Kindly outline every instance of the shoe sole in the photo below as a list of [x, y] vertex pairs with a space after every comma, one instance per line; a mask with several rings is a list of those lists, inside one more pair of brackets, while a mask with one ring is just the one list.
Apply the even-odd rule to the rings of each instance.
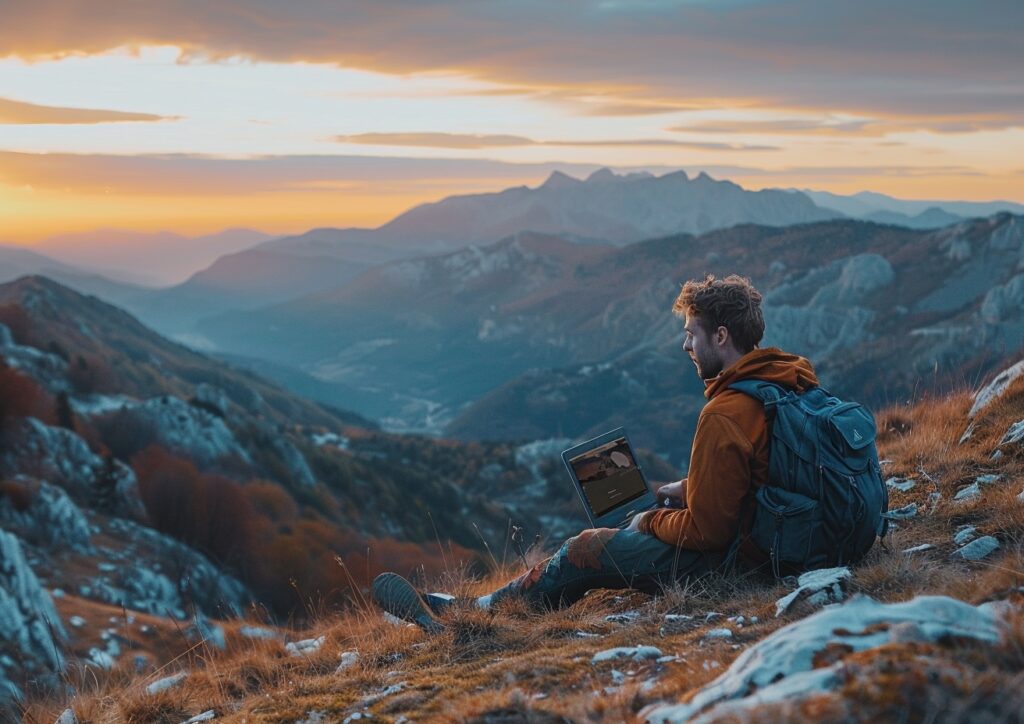
[[438, 633], [444, 630], [444, 626], [434, 617], [433, 613], [418, 591], [405, 578], [393, 573], [382, 573], [374, 579], [372, 590], [374, 599], [380, 607], [389, 613], [401, 619], [413, 622], [429, 633]]

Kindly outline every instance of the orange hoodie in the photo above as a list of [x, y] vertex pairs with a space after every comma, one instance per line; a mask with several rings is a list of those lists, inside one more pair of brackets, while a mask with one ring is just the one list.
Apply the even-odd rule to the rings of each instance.
[[647, 515], [639, 522], [639, 530], [654, 535], [662, 541], [690, 550], [717, 551], [728, 549], [737, 534], [744, 500], [753, 487], [766, 485], [768, 479], [769, 435], [762, 402], [727, 386], [742, 379], [760, 379], [801, 391], [819, 383], [808, 359], [785, 353], [777, 348], [753, 349], [714, 378], [706, 381], [705, 397], [709, 400], [701, 412], [694, 437], [686, 486], [686, 509], [661, 509]]

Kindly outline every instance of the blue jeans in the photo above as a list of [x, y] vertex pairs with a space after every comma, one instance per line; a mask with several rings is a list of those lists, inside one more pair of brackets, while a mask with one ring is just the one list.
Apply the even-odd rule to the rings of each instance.
[[590, 590], [600, 588], [632, 588], [654, 594], [675, 583], [710, 572], [721, 564], [725, 554], [686, 550], [663, 542], [652, 535], [629, 530], [601, 528], [585, 530], [565, 542], [553, 556], [539, 563], [492, 594], [490, 600], [492, 604], [508, 597], [522, 597], [532, 604], [552, 607], [569, 606]]

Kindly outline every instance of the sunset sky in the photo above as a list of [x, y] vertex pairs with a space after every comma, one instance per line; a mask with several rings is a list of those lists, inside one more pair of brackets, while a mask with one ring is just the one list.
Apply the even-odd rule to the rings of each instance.
[[539, 183], [555, 168], [580, 176], [598, 168], [705, 171], [750, 187], [801, 187], [848, 193], [869, 189], [905, 198], [1024, 201], [1024, 2], [858, 2], [726, 0], [588, 0], [488, 2], [461, 0], [292, 0], [142, 0], [90, 3], [74, 0], [0, 1], [0, 243], [30, 243], [52, 234], [109, 227], [201, 234], [236, 225], [283, 233], [322, 226], [374, 226], [416, 203], [449, 195]]

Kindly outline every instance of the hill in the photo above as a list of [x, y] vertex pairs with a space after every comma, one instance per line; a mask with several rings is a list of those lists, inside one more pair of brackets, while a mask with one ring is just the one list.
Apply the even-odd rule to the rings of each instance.
[[[233, 634], [224, 652], [186, 653], [162, 672], [139, 676], [125, 668], [91, 683], [81, 693], [32, 702], [27, 720], [49, 722], [68, 707], [81, 721], [179, 721], [200, 714], [221, 721], [350, 721], [354, 720], [504, 722], [627, 721], [1016, 721], [1024, 704], [1020, 684], [1024, 669], [1024, 536], [1024, 361], [973, 396], [965, 391], [886, 409], [879, 414], [880, 447], [891, 492], [891, 533], [858, 565], [780, 581], [739, 572], [715, 576], [650, 597], [636, 592], [596, 591], [568, 609], [550, 613], [530, 612], [512, 603], [492, 612], [456, 605], [444, 617], [448, 630], [436, 636], [388, 620], [363, 603], [347, 614], [324, 617], [305, 629], [272, 632], [257, 641]], [[501, 565], [482, 578], [453, 571], [429, 583], [465, 596], [488, 590], [518, 568]]]

